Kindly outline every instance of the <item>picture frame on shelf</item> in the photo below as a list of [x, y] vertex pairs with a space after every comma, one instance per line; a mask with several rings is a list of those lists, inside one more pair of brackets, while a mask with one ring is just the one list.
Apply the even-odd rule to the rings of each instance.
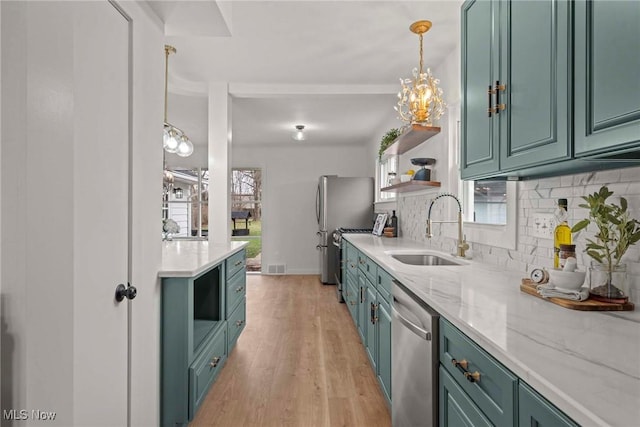
[[378, 214], [373, 228], [372, 234], [377, 236], [381, 236], [383, 232], [383, 230], [386, 224], [388, 214], [384, 213], [382, 214]]

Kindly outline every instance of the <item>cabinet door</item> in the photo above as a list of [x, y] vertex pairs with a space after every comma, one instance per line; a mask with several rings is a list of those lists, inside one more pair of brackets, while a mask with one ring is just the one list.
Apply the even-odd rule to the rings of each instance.
[[498, 129], [493, 117], [489, 117], [487, 111], [490, 101], [488, 91], [494, 80], [499, 78], [493, 76], [498, 73], [497, 64], [498, 51], [493, 32], [498, 30], [493, 26], [499, 24], [494, 19], [494, 8], [498, 7], [498, 3], [491, 1], [471, 0], [464, 3], [462, 11], [461, 77], [462, 81], [461, 132], [461, 178], [468, 178], [491, 174], [499, 170], [498, 137]]
[[527, 385], [521, 382], [519, 386], [519, 421], [518, 425], [521, 427], [568, 427], [577, 425]]
[[440, 378], [439, 393], [439, 425], [442, 427], [464, 427], [493, 426], [490, 422], [458, 385], [442, 366], [439, 369]]
[[640, 1], [581, 1], [575, 2], [575, 148], [577, 156], [588, 154], [611, 152], [613, 149], [622, 150], [640, 146], [640, 79], [637, 74], [640, 69]]
[[366, 347], [366, 332], [367, 324], [369, 317], [369, 313], [368, 308], [366, 305], [366, 277], [362, 271], [358, 271], [358, 281], [357, 296], [356, 294], [358, 305], [358, 316], [357, 325], [360, 336], [363, 343]]
[[494, 99], [499, 96], [500, 103], [504, 103], [507, 108], [497, 114], [500, 120], [500, 171], [516, 170], [521, 168], [571, 158], [571, 98], [570, 65], [571, 15], [569, 11], [569, 3], [565, 0], [544, 0], [539, 1], [515, 1], [501, 2], [499, 11], [501, 34], [500, 57], [502, 84], [506, 84], [506, 90], [494, 95]]
[[389, 305], [378, 294], [377, 327], [377, 341], [378, 345], [377, 362], [377, 368], [378, 378], [384, 394], [389, 404], [392, 398], [391, 389], [391, 318]]
[[365, 323], [366, 325], [364, 329], [366, 351], [374, 372], [377, 372], [377, 342], [376, 338], [377, 322], [377, 300], [375, 288], [365, 279], [367, 283], [365, 302], [365, 307], [367, 314]]
[[345, 277], [346, 284], [345, 287], [346, 291], [345, 302], [353, 319], [354, 323], [357, 328], [358, 322], [358, 308], [359, 302], [358, 297], [358, 293], [357, 289], [359, 289], [357, 281], [353, 278], [352, 274], [348, 272]]

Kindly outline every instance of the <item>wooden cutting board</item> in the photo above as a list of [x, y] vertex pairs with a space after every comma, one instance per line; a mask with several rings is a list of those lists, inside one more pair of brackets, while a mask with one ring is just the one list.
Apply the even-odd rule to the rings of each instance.
[[553, 297], [549, 298], [545, 298], [538, 294], [536, 288], [539, 285], [524, 277], [520, 286], [521, 291], [526, 293], [548, 301], [563, 307], [575, 310], [586, 311], [634, 311], [634, 304], [631, 302], [627, 302], [623, 304], [619, 304], [597, 301], [592, 299], [588, 299], [584, 301], [577, 301]]

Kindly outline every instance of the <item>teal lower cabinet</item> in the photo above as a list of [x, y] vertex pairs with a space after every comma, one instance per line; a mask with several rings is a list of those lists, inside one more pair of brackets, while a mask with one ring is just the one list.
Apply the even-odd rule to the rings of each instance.
[[364, 343], [368, 358], [375, 373], [377, 373], [378, 355], [378, 345], [377, 334], [378, 330], [377, 313], [377, 306], [378, 302], [376, 288], [366, 279], [365, 299], [364, 308], [365, 306], [366, 316], [364, 329], [365, 333], [365, 339]]
[[358, 321], [359, 291], [358, 292], [359, 287], [357, 281], [353, 276], [351, 272], [347, 271], [343, 272], [345, 279], [345, 296], [344, 294], [345, 304], [346, 304], [355, 324], [357, 325]]
[[166, 277], [162, 279], [161, 312], [161, 426], [178, 426], [187, 425], [193, 418], [225, 363], [229, 354], [245, 324], [245, 317], [246, 286], [245, 253], [244, 249], [231, 255], [224, 261], [193, 277]]
[[391, 404], [391, 313], [390, 304], [378, 294], [376, 339], [378, 344], [377, 365], [377, 377], [385, 397], [389, 405]]
[[367, 290], [367, 280], [363, 272], [359, 270], [358, 275], [357, 299], [358, 303], [358, 313], [356, 325], [361, 339], [366, 347], [367, 331], [367, 320], [369, 316], [369, 312], [367, 310], [366, 298]]
[[[347, 253], [342, 273], [345, 280], [345, 301], [361, 339], [372, 368], [378, 380], [379, 385], [389, 406], [391, 405], [391, 315], [390, 302], [392, 277], [372, 260], [357, 250], [353, 245], [346, 243], [345, 248]], [[355, 270], [356, 276], [352, 275]]]
[[577, 425], [559, 410], [536, 392], [525, 383], [521, 381], [519, 387], [519, 427], [576, 427]]
[[446, 370], [440, 365], [439, 372], [440, 385], [439, 390], [439, 423], [441, 427], [468, 427], [491, 426], [493, 425], [478, 408]]
[[577, 426], [570, 419], [522, 381], [499, 362], [445, 319], [441, 317], [440, 323], [439, 416], [440, 426], [481, 426], [485, 425], [533, 427], [538, 426]]
[[226, 362], [227, 354], [226, 348], [227, 344], [227, 332], [225, 328], [220, 328], [214, 335], [204, 350], [189, 368], [189, 395], [192, 401], [189, 405], [189, 420], [195, 416], [195, 412], [200, 405], [207, 394], [209, 388]]

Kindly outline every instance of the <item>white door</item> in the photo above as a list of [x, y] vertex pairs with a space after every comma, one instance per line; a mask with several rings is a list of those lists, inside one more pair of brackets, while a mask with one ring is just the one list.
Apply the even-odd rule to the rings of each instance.
[[114, 298], [116, 286], [129, 280], [129, 234], [130, 58], [129, 23], [113, 4], [104, 0], [81, 2], [1, 2], [2, 60], [2, 206], [3, 377], [2, 404], [27, 411], [28, 425], [39, 423], [32, 411], [55, 412], [55, 420], [46, 424], [82, 426], [99, 425], [126, 426], [128, 406], [128, 313], [136, 301], [117, 303]]
[[105, 2], [80, 2], [74, 6], [74, 33], [73, 48], [74, 70], [74, 178], [74, 283], [74, 425], [94, 425], [123, 426], [127, 424], [128, 330], [127, 318], [130, 301], [117, 302], [114, 298], [116, 286], [129, 280], [129, 147], [130, 143], [129, 108], [129, 23], [113, 5]]

